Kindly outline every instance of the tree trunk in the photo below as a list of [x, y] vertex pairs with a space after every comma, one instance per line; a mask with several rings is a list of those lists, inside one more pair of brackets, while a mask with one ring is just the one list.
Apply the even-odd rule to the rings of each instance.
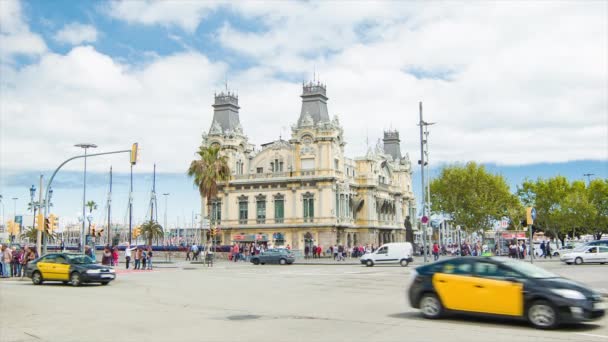
[[602, 232], [597, 232], [595, 235], [595, 239], [598, 240], [600, 240], [603, 234]]
[[557, 235], [559, 240], [560, 240], [562, 244], [562, 249], [565, 245], [565, 235], [561, 233], [558, 233]]

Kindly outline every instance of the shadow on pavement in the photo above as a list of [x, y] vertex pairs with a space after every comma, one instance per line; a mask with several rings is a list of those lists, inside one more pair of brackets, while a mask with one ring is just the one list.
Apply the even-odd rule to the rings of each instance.
[[[522, 320], [498, 317], [469, 316], [462, 314], [447, 314], [446, 317], [439, 319], [438, 321], [444, 322], [482, 326], [485, 325], [490, 326], [498, 324], [508, 327], [516, 327], [530, 329], [535, 329], [527, 322]], [[587, 323], [582, 323], [580, 324], [568, 324], [562, 325], [553, 331], [574, 332], [583, 332], [592, 331], [601, 328], [601, 326], [597, 324]], [[387, 315], [390, 317], [399, 319], [416, 320], [427, 320], [418, 312], [405, 312]]]

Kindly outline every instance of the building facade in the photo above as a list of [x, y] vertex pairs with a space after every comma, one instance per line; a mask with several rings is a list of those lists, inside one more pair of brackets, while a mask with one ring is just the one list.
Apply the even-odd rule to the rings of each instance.
[[303, 83], [301, 114], [291, 129], [291, 139], [281, 139], [267, 143], [256, 149], [248, 140], [239, 119], [238, 97], [229, 91], [215, 94], [214, 115], [209, 132], [203, 135], [203, 146], [218, 146], [227, 158], [232, 174], [230, 181], [220, 184], [219, 196], [211, 203], [211, 213], [205, 214], [213, 224], [221, 228], [216, 239], [219, 244], [246, 243], [258, 243], [303, 249], [308, 245], [319, 245], [325, 248], [334, 244], [350, 247], [361, 244], [379, 245], [386, 242], [405, 241], [404, 220], [415, 217], [415, 202], [412, 186], [412, 168], [408, 155], [402, 156], [398, 131], [384, 131], [384, 140], [362, 157], [350, 158], [344, 155], [343, 129], [337, 117], [330, 119], [327, 106], [326, 86], [320, 83]]

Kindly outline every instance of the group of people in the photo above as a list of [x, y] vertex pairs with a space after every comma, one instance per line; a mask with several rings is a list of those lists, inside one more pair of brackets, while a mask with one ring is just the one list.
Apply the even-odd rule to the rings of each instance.
[[132, 252], [135, 251], [134, 266], [134, 270], [152, 270], [153, 266], [153, 253], [151, 245], [146, 248], [138, 247], [136, 246], [132, 247], [127, 243], [125, 247], [125, 263], [126, 269], [129, 269], [132, 256]]
[[[258, 255], [263, 252], [273, 247], [270, 245], [258, 243], [254, 244], [244, 244], [234, 243], [230, 250], [228, 256], [228, 260], [236, 262], [239, 261], [248, 261], [250, 257], [254, 255]], [[291, 250], [291, 246], [288, 244], [284, 249]]]
[[29, 261], [36, 259], [38, 256], [34, 248], [27, 246], [23, 249], [17, 249], [16, 246], [10, 247], [6, 245], [2, 245], [0, 249], [0, 274], [2, 278], [17, 277], [23, 277], [25, 274], [25, 267]]

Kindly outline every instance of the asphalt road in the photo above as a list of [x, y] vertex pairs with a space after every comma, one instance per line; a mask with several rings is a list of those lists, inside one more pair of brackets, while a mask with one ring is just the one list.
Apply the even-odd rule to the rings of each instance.
[[[222, 341], [304, 341], [308, 342], [371, 341], [448, 341], [455, 340], [480, 341], [608, 341], [608, 318], [589, 324], [567, 327], [553, 331], [538, 331], [521, 322], [456, 317], [434, 321], [422, 319], [418, 312], [410, 308], [405, 297], [406, 286], [412, 267], [389, 266], [368, 268], [357, 265], [329, 265], [255, 266], [245, 263], [224, 263], [208, 269], [201, 265], [182, 264], [153, 271], [121, 273], [116, 281], [107, 286], [91, 285], [76, 288], [57, 283], [34, 287], [29, 280], [0, 280], [0, 341]], [[608, 289], [607, 266], [566, 266], [555, 262], [542, 265], [570, 278]]]

